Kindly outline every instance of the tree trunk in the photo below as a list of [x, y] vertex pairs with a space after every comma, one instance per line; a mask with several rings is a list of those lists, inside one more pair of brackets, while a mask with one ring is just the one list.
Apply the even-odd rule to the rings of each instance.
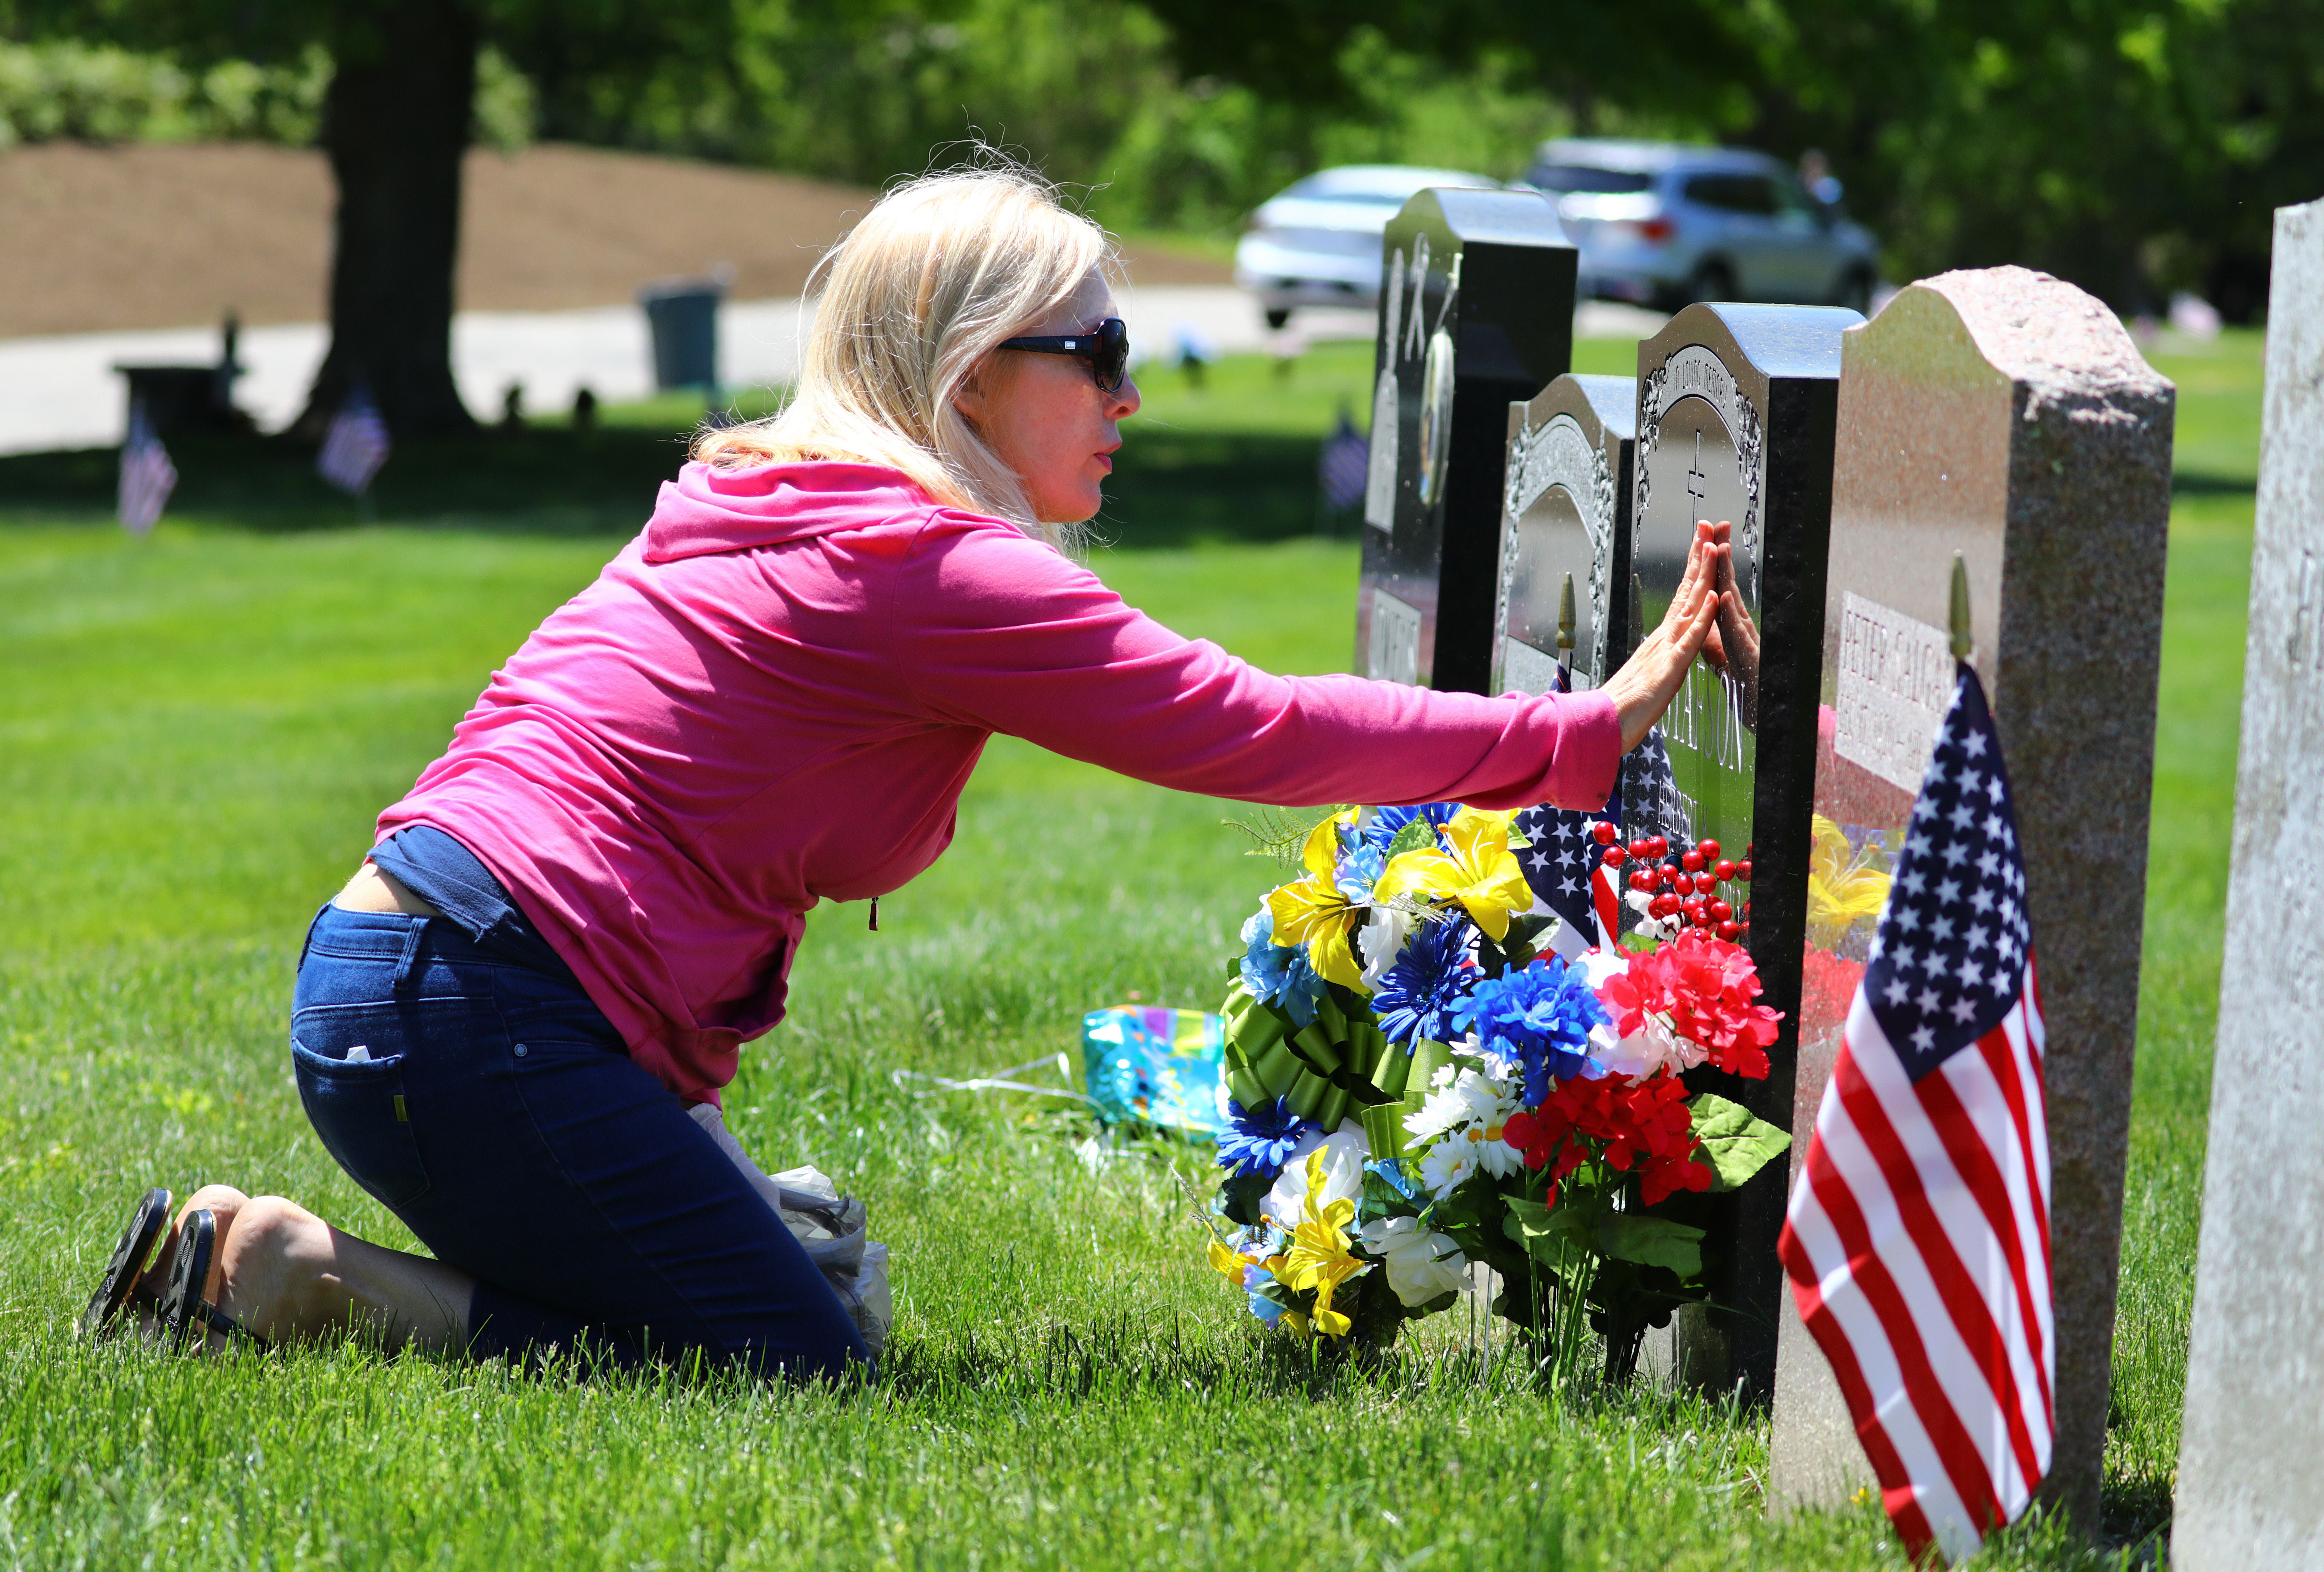
[[367, 387], [393, 436], [468, 432], [475, 423], [461, 402], [451, 373], [450, 341], [465, 153], [469, 144], [480, 32], [475, 11], [456, 0], [396, 0], [348, 28], [338, 42], [334, 73], [324, 106], [322, 134], [338, 190], [330, 297], [331, 344], [300, 425], [318, 435], [355, 385]]

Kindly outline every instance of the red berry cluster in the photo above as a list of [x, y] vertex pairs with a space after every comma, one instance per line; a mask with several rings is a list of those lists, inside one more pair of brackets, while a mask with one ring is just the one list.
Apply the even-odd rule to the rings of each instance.
[[1592, 826], [1592, 837], [1602, 848], [1601, 862], [1611, 871], [1635, 864], [1627, 879], [1631, 889], [1654, 894], [1647, 913], [1657, 920], [1680, 918], [1690, 926], [1712, 932], [1721, 939], [1737, 943], [1748, 932], [1749, 899], [1732, 900], [1719, 893], [1721, 885], [1731, 883], [1748, 884], [1751, 878], [1750, 847], [1741, 862], [1724, 859], [1719, 841], [1707, 838], [1672, 860], [1667, 838], [1657, 834], [1618, 845], [1619, 829], [1611, 822], [1599, 821]]

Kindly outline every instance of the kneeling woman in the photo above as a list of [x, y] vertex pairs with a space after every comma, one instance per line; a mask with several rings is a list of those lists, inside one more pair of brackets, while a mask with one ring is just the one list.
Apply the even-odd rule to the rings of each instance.
[[794, 399], [770, 420], [705, 434], [642, 532], [510, 659], [408, 795], [380, 816], [377, 845], [309, 929], [297, 979], [290, 1043], [302, 1103], [330, 1154], [433, 1252], [433, 1260], [366, 1244], [281, 1198], [206, 1188], [170, 1226], [165, 1197], [149, 1197], [89, 1309], [92, 1324], [130, 1312], [212, 1340], [240, 1331], [269, 1342], [360, 1329], [389, 1345], [519, 1358], [577, 1345], [620, 1364], [670, 1359], [810, 1377], [871, 1362], [863, 1331], [712, 1114], [742, 1044], [776, 1024], [806, 911], [895, 890], [933, 862], [952, 838], [957, 797], [994, 731], [1177, 790], [1284, 804], [1459, 800], [1495, 809], [1602, 803], [1621, 755], [1662, 712], [1704, 636], [1713, 607], [1710, 535], [1665, 622], [1601, 692], [1489, 698], [1342, 677], [1281, 679], [1167, 630], [1128, 606], [1072, 555], [1139, 399], [1108, 285], [1108, 242], [1028, 173], [984, 171], [919, 179], [881, 199], [832, 255]]

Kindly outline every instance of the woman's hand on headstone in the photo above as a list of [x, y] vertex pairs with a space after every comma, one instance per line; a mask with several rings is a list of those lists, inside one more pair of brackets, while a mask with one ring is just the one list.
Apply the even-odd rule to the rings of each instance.
[[1604, 693], [1615, 703], [1619, 716], [1625, 753], [1637, 746], [1670, 704], [1712, 628], [1720, 604], [1720, 569], [1725, 552], [1710, 524], [1698, 522], [1682, 581], [1662, 621], [1605, 685]]

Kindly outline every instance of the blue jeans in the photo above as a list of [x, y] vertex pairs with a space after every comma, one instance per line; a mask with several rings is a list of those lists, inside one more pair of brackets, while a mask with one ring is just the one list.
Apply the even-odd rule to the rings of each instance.
[[627, 1367], [650, 1362], [733, 1366], [763, 1374], [841, 1377], [871, 1357], [848, 1313], [788, 1230], [670, 1092], [629, 1059], [618, 1033], [569, 976], [553, 976], [503, 948], [472, 939], [449, 920], [324, 907], [312, 924], [300, 965], [292, 1020], [292, 1058], [303, 1105], [325, 1147], [358, 1184], [398, 1216], [438, 1259], [476, 1278], [468, 1319], [474, 1354], [524, 1359], [570, 1347]]

